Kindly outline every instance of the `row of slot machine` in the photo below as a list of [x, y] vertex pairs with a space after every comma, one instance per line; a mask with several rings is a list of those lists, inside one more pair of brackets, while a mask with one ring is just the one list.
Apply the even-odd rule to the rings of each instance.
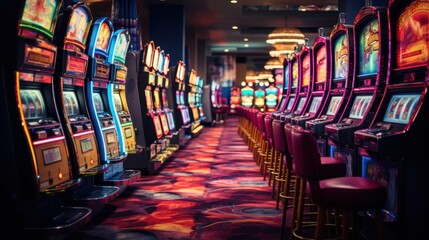
[[[347, 176], [361, 176], [377, 180], [386, 186], [388, 196], [384, 209], [385, 229], [390, 239], [401, 239], [418, 238], [420, 230], [427, 214], [424, 205], [428, 197], [421, 184], [427, 181], [426, 175], [427, 163], [429, 106], [427, 96], [429, 76], [428, 72], [429, 52], [429, 0], [416, 0], [414, 1], [390, 1], [388, 6], [379, 7], [367, 5], [358, 12], [353, 25], [345, 25], [345, 15], [340, 13], [340, 20], [328, 37], [324, 37], [321, 30], [312, 47], [304, 46], [301, 51], [293, 54], [284, 60], [284, 92], [281, 100], [272, 116], [277, 119], [304, 127], [312, 132], [317, 140], [319, 151], [322, 156], [331, 156], [343, 159], [347, 164]], [[372, 217], [371, 212], [361, 213], [363, 219]]]
[[256, 86], [261, 86], [256, 84], [251, 83], [247, 83], [240, 91], [240, 98], [242, 106], [248, 108], [255, 108], [262, 112], [272, 112], [276, 111], [279, 101], [280, 92], [278, 88], [274, 84], [270, 84], [265, 87], [254, 87]]
[[[153, 173], [176, 150], [189, 139], [185, 132], [190, 132], [196, 117], [191, 120], [188, 105], [183, 100], [189, 90], [185, 88], [186, 68], [181, 61], [169, 73], [169, 55], [151, 42], [147, 43], [142, 50], [135, 52], [128, 51], [130, 36], [127, 30], [121, 29], [114, 30], [112, 22], [105, 16], [94, 20], [89, 7], [83, 2], [66, 5], [60, 0], [25, 0], [2, 3], [2, 19], [9, 34], [7, 38], [2, 39], [2, 50], [8, 59], [2, 59], [1, 72], [2, 109], [8, 110], [0, 117], [5, 130], [2, 134], [2, 153], [9, 158], [2, 171], [2, 198], [5, 202], [5, 215], [9, 220], [4, 229], [13, 233], [55, 236], [75, 230], [85, 224], [109, 202], [118, 196], [133, 182], [140, 178], [142, 172]], [[195, 107], [200, 107], [201, 91], [195, 86]], [[174, 84], [170, 84], [170, 78], [174, 79]], [[198, 111], [198, 117], [205, 115]], [[175, 91], [176, 101], [172, 98]]]

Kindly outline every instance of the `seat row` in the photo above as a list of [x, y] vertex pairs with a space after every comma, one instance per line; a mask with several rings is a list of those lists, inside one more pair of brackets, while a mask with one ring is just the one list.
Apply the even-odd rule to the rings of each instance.
[[386, 200], [387, 191], [382, 184], [367, 178], [351, 176], [346, 176], [346, 164], [343, 160], [332, 157], [321, 156], [318, 150], [316, 141], [312, 133], [299, 126], [275, 119], [268, 113], [263, 113], [251, 108], [239, 107], [235, 110], [239, 116], [238, 134], [243, 138], [253, 155], [255, 162], [259, 167], [261, 176], [272, 189], [272, 197], [276, 202], [276, 208], [282, 207], [282, 217], [280, 239], [284, 239], [288, 229], [290, 233], [290, 239], [349, 239], [356, 238], [360, 231], [353, 220], [359, 210], [374, 211], [374, 232], [370, 234], [375, 239], [382, 239], [382, 221], [381, 212]]

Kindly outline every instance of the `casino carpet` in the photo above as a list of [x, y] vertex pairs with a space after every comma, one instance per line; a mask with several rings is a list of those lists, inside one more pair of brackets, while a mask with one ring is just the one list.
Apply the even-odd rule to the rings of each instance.
[[191, 140], [189, 144], [175, 153], [173, 158], [165, 163], [157, 174], [149, 176], [144, 176], [130, 186], [116, 199], [111, 202], [100, 212], [93, 219], [89, 224], [73, 234], [72, 239], [133, 239], [156, 240], [270, 240], [279, 239], [281, 220], [281, 209], [276, 209], [275, 202], [271, 197], [271, 189], [259, 174], [259, 169], [242, 139], [237, 132], [238, 116], [229, 116], [223, 124], [218, 124], [213, 127], [205, 127], [201, 135]]

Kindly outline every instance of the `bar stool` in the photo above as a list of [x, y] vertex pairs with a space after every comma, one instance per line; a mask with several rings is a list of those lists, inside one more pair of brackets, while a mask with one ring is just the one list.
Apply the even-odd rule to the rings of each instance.
[[350, 230], [349, 219], [352, 212], [358, 210], [375, 210], [376, 234], [376, 239], [382, 240], [382, 223], [381, 210], [385, 203], [386, 199], [386, 190], [383, 185], [373, 180], [361, 177], [342, 177], [330, 178], [323, 174], [327, 173], [317, 148], [317, 144], [311, 132], [302, 128], [292, 127], [292, 144], [294, 157], [293, 170], [297, 177], [307, 182], [307, 193], [311, 201], [318, 206], [318, 212], [315, 239], [319, 240], [324, 238], [326, 215], [326, 209], [332, 209], [342, 212], [342, 239], [350, 239]]
[[[284, 129], [285, 122], [280, 120], [273, 120], [272, 124], [273, 128], [273, 144], [274, 148], [273, 169], [271, 173], [274, 176], [272, 190], [272, 196], [276, 201], [276, 206], [278, 209], [280, 197], [279, 196], [280, 190], [282, 186], [286, 180], [285, 174], [288, 166], [284, 165], [285, 158], [292, 158], [286, 143], [286, 139]], [[276, 193], [276, 187], [278, 181], [278, 190]]]
[[272, 161], [274, 149], [273, 146], [273, 132], [272, 123], [274, 119], [273, 119], [271, 115], [266, 115], [264, 119], [265, 131], [266, 135], [267, 147], [266, 155], [263, 162], [261, 169], [262, 170], [261, 172], [263, 176], [263, 179], [266, 180], [267, 171], [269, 175], [269, 180], [268, 184], [270, 187], [272, 175], [270, 174], [272, 170]]
[[259, 132], [258, 140], [258, 146], [259, 146], [256, 157], [256, 162], [258, 166], [261, 166], [262, 162], [266, 155], [267, 143], [266, 139], [265, 126], [264, 120], [265, 116], [265, 114], [260, 112], [260, 113], [257, 114], [257, 124]]

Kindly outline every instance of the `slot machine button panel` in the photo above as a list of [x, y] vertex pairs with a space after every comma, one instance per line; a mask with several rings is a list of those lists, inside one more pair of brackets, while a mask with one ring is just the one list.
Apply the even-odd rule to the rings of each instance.
[[62, 134], [61, 129], [59, 128], [52, 128], [50, 131], [50, 135], [53, 136], [61, 136]]
[[72, 126], [73, 132], [77, 133], [78, 132], [82, 132], [84, 130], [82, 125], [74, 125]]
[[38, 131], [34, 131], [34, 136], [36, 140], [45, 139], [49, 136], [48, 135], [46, 131], [44, 130], [36, 130]]

